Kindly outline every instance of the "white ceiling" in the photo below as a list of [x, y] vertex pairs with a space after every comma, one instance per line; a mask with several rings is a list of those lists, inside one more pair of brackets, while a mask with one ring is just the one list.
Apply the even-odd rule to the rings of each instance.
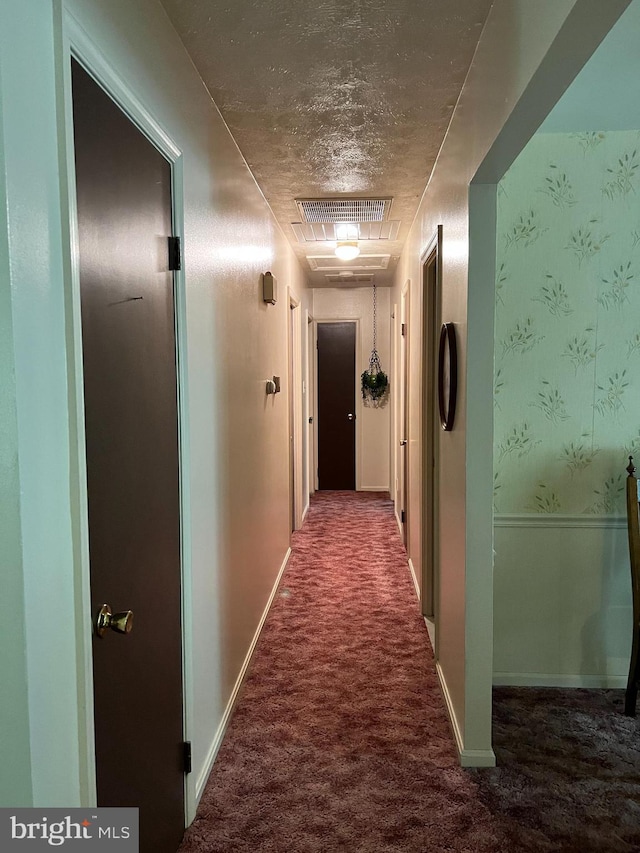
[[[289, 223], [300, 221], [295, 198], [336, 197], [394, 197], [390, 218], [401, 222], [397, 240], [361, 243], [362, 254], [389, 255], [386, 269], [375, 270], [376, 284], [391, 285], [396, 263], [434, 163], [493, 0], [161, 0], [279, 222], [303, 264], [313, 287], [327, 285], [327, 271], [311, 271], [306, 256], [333, 255], [326, 243], [299, 245]], [[343, 262], [340, 269], [358, 271], [359, 261]]]

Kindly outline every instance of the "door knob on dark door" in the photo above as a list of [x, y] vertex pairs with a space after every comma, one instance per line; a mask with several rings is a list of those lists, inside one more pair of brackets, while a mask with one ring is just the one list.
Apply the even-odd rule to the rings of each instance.
[[104, 604], [101, 608], [97, 616], [95, 629], [98, 636], [103, 638], [109, 628], [118, 633], [127, 634], [131, 632], [133, 625], [133, 612], [130, 610], [112, 614], [111, 610], [108, 604]]
[[352, 421], [355, 419], [355, 415], [351, 413], [350, 412], [347, 416], [348, 420]]

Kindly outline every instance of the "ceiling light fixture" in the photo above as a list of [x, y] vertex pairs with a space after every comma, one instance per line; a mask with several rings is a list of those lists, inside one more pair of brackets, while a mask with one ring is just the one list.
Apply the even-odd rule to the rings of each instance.
[[335, 250], [335, 255], [340, 259], [346, 261], [355, 259], [360, 253], [357, 241], [339, 241]]

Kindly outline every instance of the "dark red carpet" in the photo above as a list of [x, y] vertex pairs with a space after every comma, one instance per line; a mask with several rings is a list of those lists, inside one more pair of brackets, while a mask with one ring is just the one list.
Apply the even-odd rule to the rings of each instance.
[[438, 853], [442, 851], [492, 852], [512, 849], [477, 793], [475, 782], [459, 768], [424, 623], [421, 618], [390, 501], [380, 493], [320, 492], [315, 496], [304, 528], [294, 536], [293, 552], [236, 709], [194, 821], [180, 849], [182, 853], [332, 853], [338, 851], [366, 853]]

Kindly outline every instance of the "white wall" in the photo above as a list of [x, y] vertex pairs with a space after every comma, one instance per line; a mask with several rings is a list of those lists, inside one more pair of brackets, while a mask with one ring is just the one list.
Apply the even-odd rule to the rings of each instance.
[[625, 687], [628, 670], [632, 633], [632, 615], [627, 531], [626, 522], [603, 518], [548, 516], [505, 516], [496, 517], [495, 544], [495, 630], [494, 683], [504, 685], [531, 685], [581, 687]]
[[[391, 400], [397, 391], [391, 386], [389, 402], [385, 406], [378, 408], [364, 406], [358, 381], [356, 389], [356, 407], [358, 438], [357, 457], [357, 488], [363, 490], [387, 491], [389, 487], [389, 453]], [[373, 343], [372, 298], [372, 288], [332, 288], [313, 288], [312, 313], [314, 320], [359, 320], [360, 345], [356, 360], [356, 373], [358, 378], [368, 366]], [[391, 355], [390, 340], [390, 288], [377, 288], [377, 347], [383, 369], [389, 376]]]
[[20, 486], [17, 448], [18, 440], [11, 298], [5, 169], [2, 92], [2, 64], [0, 60], [0, 437], [0, 543], [0, 575], [2, 579], [2, 594], [0, 598], [0, 627], [2, 650], [0, 657], [0, 724], [3, 770], [0, 776], [0, 803], [12, 798], [16, 805], [27, 805], [31, 802], [28, 689], [25, 674], [26, 668], [24, 593], [22, 578], [22, 547], [20, 505]]
[[[440, 437], [439, 594], [437, 604], [438, 665], [463, 764], [491, 763], [492, 599], [492, 388], [495, 239], [495, 184], [627, 3], [596, 4], [587, 0], [568, 0], [554, 4], [499, 0], [493, 6], [397, 272], [392, 301], [399, 303], [400, 288], [408, 278], [412, 286], [411, 375], [420, 381], [419, 301], [420, 255], [439, 225], [443, 223], [443, 270], [442, 321], [456, 323], [459, 345], [459, 397], [456, 428]], [[411, 435], [420, 436], [419, 394], [411, 393]], [[412, 466], [410, 480], [411, 503], [419, 501], [420, 467]], [[478, 185], [469, 191], [474, 176]]]
[[19, 608], [1, 628], [1, 646], [11, 657], [0, 656], [13, 675], [8, 681], [19, 687], [14, 708], [22, 713], [28, 736], [14, 724], [0, 730], [0, 737], [8, 750], [9, 764], [2, 767], [3, 795], [27, 806], [33, 801], [62, 805], [79, 801], [81, 782], [78, 711], [80, 702], [77, 680], [74, 614], [73, 544], [71, 518], [70, 464], [61, 209], [58, 164], [53, 11], [49, 3], [4, 3], [0, 31], [0, 65], [6, 211], [2, 242], [9, 249], [9, 265], [3, 268], [3, 309], [9, 313], [14, 338], [8, 373], [4, 375], [9, 431], [3, 434], [3, 457], [11, 460], [9, 472], [19, 506], [9, 504], [13, 525], [2, 533], [10, 540], [2, 548], [3, 557], [13, 558], [7, 569], [10, 602]]
[[[155, 0], [67, 0], [63, 3], [2, 0], [0, 67], [7, 194], [14, 350], [2, 363], [3, 377], [11, 375], [11, 354], [15, 363], [15, 393], [9, 383], [9, 422], [13, 400], [19, 432], [9, 429], [6, 454], [14, 484], [19, 456], [21, 542], [14, 510], [9, 544], [18, 558], [11, 568], [12, 601], [19, 609], [11, 625], [20, 630], [20, 588], [25, 587], [26, 661], [12, 648], [11, 683], [29, 685], [29, 745], [14, 722], [0, 737], [17, 734], [1, 776], [21, 765], [13, 782], [14, 794], [2, 784], [3, 804], [33, 803], [68, 806], [92, 801], [91, 754], [91, 696], [82, 692], [88, 680], [81, 652], [89, 640], [91, 615], [82, 610], [82, 536], [84, 517], [75, 454], [82, 458], [70, 412], [80, 378], [74, 373], [65, 174], [64, 55], [62, 9], [71, 12], [105, 62], [181, 150], [184, 179], [184, 241], [188, 443], [193, 464], [184, 474], [190, 513], [186, 520], [189, 663], [188, 734], [194, 747], [194, 772], [189, 778], [192, 807], [213, 758], [227, 707], [289, 545], [288, 405], [286, 392], [267, 399], [264, 382], [274, 374], [287, 377], [287, 286], [301, 302], [301, 318], [308, 303], [301, 269], [162, 9]], [[274, 307], [262, 303], [259, 274], [269, 268], [279, 280], [280, 298]], [[25, 703], [18, 689], [15, 708]]]

